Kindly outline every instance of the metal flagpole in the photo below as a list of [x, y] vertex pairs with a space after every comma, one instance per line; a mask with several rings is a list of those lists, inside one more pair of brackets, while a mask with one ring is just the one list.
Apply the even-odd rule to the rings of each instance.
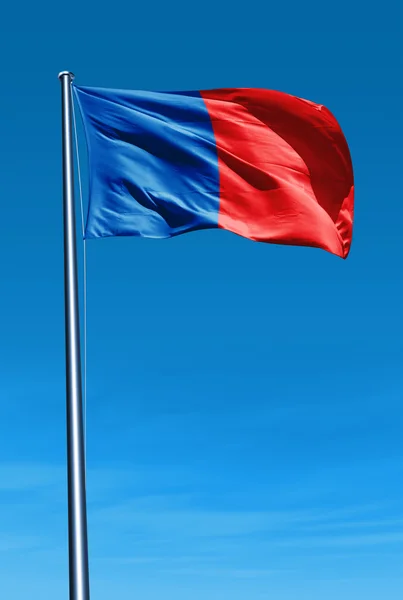
[[83, 429], [81, 366], [77, 269], [74, 191], [74, 176], [71, 121], [72, 105], [71, 84], [74, 77], [72, 73], [65, 71], [59, 74], [62, 90], [63, 187], [64, 246], [65, 309], [66, 357], [66, 381], [68, 486], [69, 555], [69, 572], [70, 600], [90, 600], [87, 529], [85, 475], [85, 459]]

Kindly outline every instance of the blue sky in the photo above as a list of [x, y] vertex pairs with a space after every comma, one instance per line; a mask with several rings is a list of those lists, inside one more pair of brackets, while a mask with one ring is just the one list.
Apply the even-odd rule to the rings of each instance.
[[65, 11], [57, 2], [11, 4], [2, 9], [0, 45], [2, 53], [0, 175], [1, 218], [0, 471], [0, 590], [10, 600], [68, 597], [65, 444], [64, 355], [59, 70], [72, 69], [80, 85], [148, 89], [200, 89], [231, 86], [276, 88], [326, 105], [340, 121], [350, 146], [356, 178], [356, 213], [353, 246], [347, 262], [319, 250], [257, 244], [222, 231], [203, 231], [168, 240], [110, 239], [88, 241], [88, 493], [92, 597], [96, 599], [187, 600], [357, 600], [399, 599], [403, 593], [402, 293], [401, 76], [401, 7], [389, 0], [376, 7], [360, 1], [325, 4], [250, 2], [242, 6], [232, 2], [85, 2], [71, 1]]

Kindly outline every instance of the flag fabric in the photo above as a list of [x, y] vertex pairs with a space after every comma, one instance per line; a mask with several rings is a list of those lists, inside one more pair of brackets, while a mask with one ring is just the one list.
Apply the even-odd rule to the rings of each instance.
[[277, 91], [244, 88], [185, 92], [128, 91], [74, 86], [84, 123], [89, 155], [90, 195], [85, 237], [130, 236], [165, 238], [191, 231], [210, 228], [221, 228], [253, 240], [272, 243], [319, 247], [344, 258], [349, 254], [352, 236], [354, 191], [353, 172], [349, 149], [341, 128], [332, 113], [322, 105]]

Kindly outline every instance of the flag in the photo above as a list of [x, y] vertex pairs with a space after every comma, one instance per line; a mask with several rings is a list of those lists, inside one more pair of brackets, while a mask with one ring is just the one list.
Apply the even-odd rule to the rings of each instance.
[[225, 229], [250, 239], [263, 242], [318, 247], [344, 258], [348, 255], [352, 237], [354, 188], [352, 163], [348, 146], [340, 126], [330, 111], [322, 105], [278, 91], [244, 88], [183, 92], [130, 91], [74, 86], [84, 123], [89, 155], [90, 195], [85, 237], [134, 236], [153, 238], [167, 238], [190, 231], [211, 228]]

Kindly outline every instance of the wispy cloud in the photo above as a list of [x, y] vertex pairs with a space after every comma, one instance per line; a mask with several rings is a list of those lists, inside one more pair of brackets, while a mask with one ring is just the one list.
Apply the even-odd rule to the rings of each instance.
[[216, 568], [185, 567], [181, 568], [164, 569], [163, 571], [172, 575], [177, 575], [181, 576], [185, 575], [189, 575], [201, 577], [224, 577], [234, 579], [246, 579], [267, 578], [271, 578], [279, 573], [283, 574], [288, 573], [283, 571], [264, 569]]
[[[238, 511], [228, 510], [209, 510], [197, 508], [189, 508], [183, 500], [183, 496], [145, 496], [128, 502], [94, 510], [92, 514], [92, 519], [98, 523], [102, 521], [114, 527], [123, 525], [126, 529], [140, 527], [167, 533], [172, 532], [184, 536], [208, 537], [212, 536], [217, 537], [249, 535], [259, 533], [307, 527], [319, 529], [329, 527], [342, 527], [344, 523], [349, 527], [354, 525], [353, 517], [367, 515], [380, 507], [374, 505], [352, 506], [337, 510], [324, 511], [323, 509], [274, 511], [274, 510], [261, 511], [251, 510]], [[394, 519], [391, 524], [401, 523], [400, 519]], [[174, 501], [179, 502], [179, 506], [173, 506]], [[357, 521], [362, 526], [361, 521]]]
[[[120, 564], [144, 567], [158, 563], [171, 571], [201, 569], [207, 577], [218, 569], [239, 578], [248, 578], [253, 571], [256, 577], [267, 577], [276, 570], [273, 565], [257, 558], [292, 548], [299, 552], [309, 549], [361, 549], [383, 546], [403, 547], [403, 516], [400, 511], [386, 512], [383, 505], [375, 503], [359, 504], [330, 509], [314, 502], [291, 509], [276, 510], [269, 508], [263, 510], [254, 508], [254, 500], [262, 505], [260, 498], [250, 499], [243, 510], [232, 508], [228, 498], [225, 506], [212, 493], [204, 503], [191, 484], [187, 491], [167, 493], [157, 492], [158, 487], [164, 490], [164, 482], [175, 479], [175, 466], [163, 475], [164, 468], [155, 467], [151, 477], [149, 468], [97, 468], [88, 470], [88, 479], [91, 489], [89, 509], [90, 539], [94, 545], [94, 559], [99, 560], [107, 556]], [[35, 463], [4, 464], [0, 465], [0, 502], [2, 509], [0, 520], [0, 550], [4, 551], [14, 548], [47, 547], [65, 542], [62, 538], [67, 518], [65, 465], [43, 465]], [[231, 564], [234, 557], [245, 563], [245, 569]], [[219, 565], [209, 566], [209, 560], [224, 561]], [[155, 482], [160, 471], [163, 482], [158, 486]], [[179, 562], [180, 555], [191, 557]], [[52, 525], [57, 523], [56, 535]], [[177, 468], [183, 480], [183, 472]], [[20, 535], [11, 536], [10, 531]], [[20, 494], [18, 502], [14, 500]]]
[[401, 545], [401, 551], [403, 555], [403, 532], [388, 532], [390, 533], [368, 534], [362, 535], [322, 536], [315, 537], [311, 536], [306, 536], [299, 538], [294, 538], [283, 540], [276, 540], [275, 545], [291, 547], [337, 547], [360, 546], [366, 546], [392, 544], [397, 544]]
[[386, 519], [375, 518], [372, 520], [342, 520], [335, 522], [327, 522], [316, 524], [311, 524], [301, 527], [304, 531], [314, 532], [317, 531], [345, 530], [354, 529], [360, 530], [364, 529], [389, 528], [397, 529], [403, 531], [403, 518]]
[[65, 469], [58, 465], [51, 465], [35, 463], [0, 463], [0, 492], [15, 491], [30, 491], [51, 486], [56, 486], [63, 485], [66, 477], [65, 473]]
[[41, 540], [39, 537], [19, 535], [8, 534], [0, 533], [0, 552], [10, 552], [14, 550], [24, 550], [37, 548], [41, 546]]

